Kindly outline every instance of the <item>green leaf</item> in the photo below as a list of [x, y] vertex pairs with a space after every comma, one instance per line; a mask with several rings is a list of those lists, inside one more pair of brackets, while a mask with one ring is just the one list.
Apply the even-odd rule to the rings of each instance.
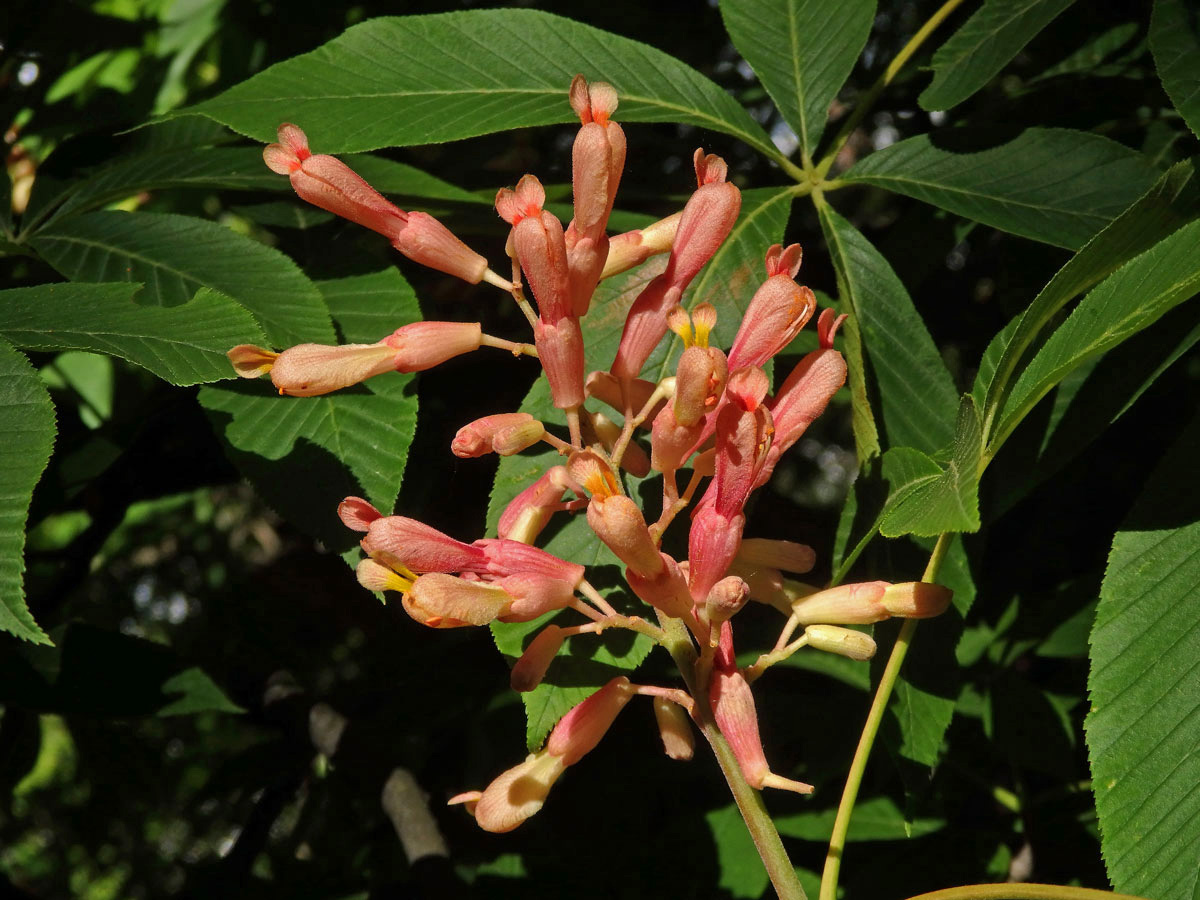
[[871, 373], [851, 371], [851, 388], [857, 416], [865, 421], [871, 414], [869, 408], [860, 411], [861, 393], [855, 384], [869, 383], [876, 394], [887, 446], [910, 446], [930, 453], [944, 446], [953, 438], [957, 398], [953, 382], [909, 294], [884, 257], [854, 227], [825, 204], [819, 204], [819, 216], [838, 278], [838, 293], [844, 309], [856, 321]]
[[172, 384], [183, 385], [217, 381], [235, 377], [225, 351], [240, 343], [261, 343], [265, 340], [252, 316], [243, 308], [217, 292], [202, 288], [188, 304], [172, 307], [140, 306], [131, 301], [142, 285], [124, 282], [115, 284], [48, 284], [0, 291], [0, 335], [18, 347], [41, 350], [71, 349], [97, 352], [119, 357], [144, 367]]
[[810, 159], [817, 149], [832, 101], [851, 73], [869, 35], [875, 16], [876, 0], [723, 0], [720, 5], [723, 20], [736, 49], [747, 61], [799, 139], [802, 152]]
[[1093, 72], [1110, 56], [1127, 45], [1138, 33], [1140, 29], [1139, 23], [1130, 21], [1117, 25], [1090, 40], [1077, 50], [1069, 55], [1034, 78], [1030, 79], [1030, 84], [1055, 77]]
[[146, 286], [140, 300], [148, 305], [175, 306], [188, 302], [200, 287], [208, 287], [232, 298], [254, 314], [271, 344], [282, 347], [303, 342], [333, 343], [333, 331], [321, 295], [293, 261], [281, 253], [214, 223], [182, 215], [100, 211], [72, 217], [38, 233], [31, 242], [37, 252], [68, 279], [87, 282], [139, 281]]
[[[980, 421], [971, 395], [964, 395], [960, 402], [954, 438], [944, 467], [939, 466], [937, 475], [928, 470], [925, 477], [910, 481], [903, 490], [890, 497], [881, 519], [880, 532], [887, 537], [898, 537], [905, 534], [921, 536], [936, 536], [945, 532], [970, 532], [978, 530], [980, 524], [978, 508], [978, 485], [982, 450]], [[916, 458], [911, 454], [893, 458], [893, 465], [901, 461], [911, 466]], [[889, 471], [885, 455], [885, 475]]]
[[1195, 418], [1149, 479], [1135, 507], [1113, 539], [1091, 639], [1090, 711], [1085, 724], [1104, 858], [1115, 890], [1163, 900], [1193, 900], [1199, 885], [1196, 862], [1200, 855], [1200, 798], [1200, 756], [1195, 751], [1200, 740], [1200, 620], [1200, 483], [1193, 475], [1200, 420]]
[[1025, 45], [1071, 4], [1074, 0], [987, 0], [935, 53], [932, 60], [934, 80], [919, 97], [919, 103], [925, 110], [947, 110], [965, 100], [981, 88], [1021, 51]]
[[1200, 214], [1200, 182], [1193, 159], [1176, 164], [1162, 175], [1151, 189], [1098, 234], [1066, 264], [1042, 290], [1027, 310], [1011, 322], [989, 345], [982, 360], [973, 392], [985, 415], [985, 439], [990, 438], [992, 421], [1003, 399], [1011, 376], [1043, 328], [1074, 297], [1098, 283], [1126, 262], [1154, 245]]
[[574, 74], [612, 83], [620, 95], [619, 122], [679, 122], [731, 134], [774, 159], [780, 156], [764, 131], [729, 94], [693, 69], [652, 47], [550, 14], [528, 9], [502, 9], [374, 19], [353, 27], [316, 50], [275, 65], [215, 97], [183, 111], [206, 115], [260, 141], [271, 141], [280, 122], [292, 121], [304, 128], [317, 152], [343, 153], [456, 140], [516, 128], [576, 121], [566, 96]]
[[54, 409], [46, 389], [26, 357], [8, 345], [0, 341], [0, 434], [4, 434], [5, 450], [0, 456], [0, 629], [25, 640], [40, 644], [49, 644], [50, 640], [34, 620], [25, 603], [23, 588], [25, 525], [33, 490], [49, 460], [56, 433]]
[[1150, 22], [1149, 42], [1159, 76], [1171, 101], [1193, 133], [1200, 137], [1200, 30], [1198, 26], [1196, 9], [1180, 0], [1155, 0]]
[[1193, 222], [1161, 241], [1120, 268], [1086, 296], [1066, 320], [1050, 337], [1021, 375], [997, 418], [998, 423], [988, 445], [988, 453], [992, 455], [1038, 401], [1076, 367], [1105, 352], [1153, 323], [1172, 308], [1192, 297], [1200, 288], [1200, 255], [1195, 251], [1200, 239], [1200, 222]]
[[[400, 487], [416, 422], [417, 400], [412, 384], [413, 375], [387, 374], [370, 379], [361, 386], [321, 397], [277, 397], [269, 381], [244, 381], [200, 390], [200, 401], [228, 445], [227, 451], [267, 502], [300, 527], [335, 549], [347, 549], [356, 539], [337, 519], [336, 506], [346, 495], [361, 495], [387, 514], [391, 512]], [[346, 342], [372, 342], [421, 316], [414, 293], [395, 269], [317, 283]], [[304, 492], [294, 489], [299, 482], [306, 486]]]
[[165, 680], [161, 686], [162, 692], [167, 695], [176, 694], [181, 695], [157, 711], [158, 716], [188, 715], [208, 711], [234, 713], [244, 713], [245, 709], [232, 702], [212, 679], [199, 667], [191, 667]]
[[719, 876], [716, 887], [722, 889], [722, 895], [739, 900], [758, 900], [767, 888], [770, 879], [737, 806], [732, 804], [706, 813], [705, 818], [715, 846]]
[[[923, 836], [941, 830], [946, 824], [944, 818], [926, 817], [909, 820], [900, 805], [887, 796], [877, 796], [857, 802], [846, 837], [846, 841], [878, 841], [901, 840]], [[819, 809], [775, 817], [775, 823], [782, 836], [808, 841], [827, 842], [831, 835], [837, 808]]]
[[954, 132], [938, 135], [936, 141], [927, 135], [910, 138], [867, 156], [841, 178], [847, 181], [871, 184], [915, 198], [998, 229], [1068, 249], [1077, 249], [1150, 188], [1158, 174], [1140, 154], [1099, 135], [1066, 129], [1029, 128], [1004, 143], [977, 152], [957, 145], [964, 135]]

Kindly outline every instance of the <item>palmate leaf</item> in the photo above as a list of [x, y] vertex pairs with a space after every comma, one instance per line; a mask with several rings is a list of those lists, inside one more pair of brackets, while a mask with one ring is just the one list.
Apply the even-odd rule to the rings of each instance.
[[[387, 514], [391, 512], [400, 487], [416, 423], [417, 399], [411, 383], [414, 376], [388, 373], [354, 388], [321, 397], [278, 397], [269, 381], [263, 380], [202, 388], [199, 399], [228, 445], [227, 452], [267, 502], [300, 527], [333, 548], [346, 549], [356, 538], [337, 521], [336, 506], [347, 495], [362, 495]], [[395, 269], [317, 283], [345, 342], [372, 342], [420, 316], [415, 294]]]
[[913, 137], [871, 154], [842, 176], [843, 180], [870, 184], [901, 193], [998, 229], [1068, 249], [1077, 249], [1150, 188], [1159, 174], [1140, 154], [1104, 137], [1070, 129], [1030, 128], [1004, 143], [981, 150], [967, 150], [963, 133]]
[[229, 379], [234, 376], [225, 352], [239, 343], [263, 343], [264, 337], [250, 313], [227, 297], [203, 287], [189, 303], [173, 307], [142, 306], [131, 301], [142, 285], [125, 282], [116, 284], [61, 283], [0, 291], [0, 335], [18, 347], [41, 350], [83, 350], [116, 356], [143, 367], [174, 385], [188, 385]]
[[1027, 310], [1009, 324], [989, 345], [981, 362], [973, 391], [985, 419], [985, 440], [989, 437], [993, 418], [1006, 393], [1012, 375], [1038, 334], [1067, 303], [1080, 293], [1095, 285], [1137, 254], [1145, 251], [1200, 214], [1200, 183], [1194, 159], [1177, 164], [1163, 174], [1148, 192], [1136, 201], [1076, 254], [1041, 291]]
[[848, 77], [866, 42], [875, 16], [876, 0], [723, 0], [719, 9], [736, 50], [748, 61], [787, 123], [795, 130], [802, 152], [811, 159], [817, 149], [832, 101]]
[[33, 490], [49, 460], [56, 433], [54, 409], [47, 390], [25, 356], [0, 340], [0, 434], [4, 434], [5, 450], [0, 456], [0, 629], [25, 640], [40, 644], [49, 644], [50, 640], [34, 620], [25, 602], [23, 589], [25, 525]]
[[316, 50], [275, 65], [215, 97], [182, 112], [206, 115], [258, 140], [271, 141], [280, 122], [294, 121], [306, 130], [313, 146], [330, 153], [365, 151], [383, 147], [436, 143], [516, 128], [575, 121], [567, 100], [567, 88], [575, 74], [612, 83], [620, 94], [620, 122], [670, 121], [729, 133], [773, 158], [780, 156], [763, 130], [730, 95], [693, 69], [652, 47], [550, 14], [528, 9], [501, 9], [375, 19], [353, 27]]
[[1200, 670], [1200, 538], [1200, 483], [1193, 475], [1200, 420], [1195, 418], [1150, 478], [1132, 512], [1114, 537], [1091, 637], [1089, 688], [1091, 710], [1085, 724], [1104, 857], [1112, 884], [1118, 891], [1163, 900], [1193, 900], [1200, 885], [1200, 793], [1195, 789], [1200, 775]]
[[883, 427], [885, 444], [890, 447], [912, 447], [931, 454], [951, 442], [957, 401], [953, 382], [911, 298], [885, 258], [848, 222], [825, 204], [819, 205], [820, 219], [838, 278], [839, 299], [856, 322], [870, 372], [859, 369], [852, 353], [847, 353], [860, 458], [875, 426], [865, 387], [870, 382], [878, 397], [878, 411]]
[[983, 4], [935, 53], [932, 60], [933, 81], [920, 96], [919, 103], [925, 110], [946, 110], [965, 100], [981, 88], [1009, 62], [1013, 59], [1028, 42], [1071, 4], [1074, 0], [986, 0]]
[[[945, 465], [939, 465], [936, 476], [930, 469], [925, 478], [910, 481], [905, 489], [889, 497], [880, 525], [880, 532], [886, 537], [897, 537], [907, 534], [931, 537], [947, 532], [972, 532], [979, 529], [978, 490], [982, 451], [981, 426], [973, 398], [965, 394], [960, 401], [954, 437]], [[893, 465], [916, 469], [929, 466], [924, 460], [918, 461], [912, 448], [896, 448], [906, 454], [901, 463], [899, 457], [893, 457]], [[885, 455], [885, 474], [889, 464]]]
[[1149, 40], [1159, 77], [1173, 104], [1194, 134], [1200, 137], [1200, 24], [1195, 7], [1178, 0], [1155, 0], [1150, 23]]
[[207, 287], [231, 297], [255, 315], [269, 341], [280, 348], [307, 341], [333, 343], [333, 330], [322, 296], [292, 260], [277, 251], [212, 222], [182, 215], [99, 211], [68, 218], [34, 235], [30, 242], [37, 252], [68, 279], [86, 282], [141, 282], [145, 287], [139, 302], [168, 307], [187, 303], [199, 287]]
[[1192, 222], [1133, 259], [1110, 276], [1084, 298], [1063, 324], [1049, 338], [1019, 377], [996, 420], [997, 424], [989, 442], [988, 454], [993, 453], [1038, 401], [1076, 367], [1105, 352], [1153, 323], [1171, 309], [1200, 292], [1200, 255], [1195, 251], [1200, 242], [1200, 222]]

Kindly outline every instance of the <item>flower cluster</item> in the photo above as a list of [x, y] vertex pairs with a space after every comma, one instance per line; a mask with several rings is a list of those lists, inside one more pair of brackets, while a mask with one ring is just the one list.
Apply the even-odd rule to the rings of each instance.
[[[771, 771], [762, 746], [751, 685], [766, 669], [804, 647], [867, 660], [876, 648], [867, 633], [842, 626], [870, 624], [892, 616], [928, 617], [945, 610], [951, 593], [935, 584], [870, 582], [819, 589], [791, 578], [814, 568], [813, 550], [787, 540], [743, 539], [747, 502], [846, 380], [846, 363], [833, 344], [842, 318], [829, 309], [817, 316], [818, 347], [795, 366], [775, 392], [763, 366], [787, 346], [817, 311], [813, 292], [795, 282], [802, 259], [799, 245], [765, 249], [765, 277], [755, 292], [727, 353], [710, 343], [719, 310], [706, 303], [685, 310], [683, 293], [729, 235], [740, 213], [741, 197], [720, 157], [695, 151], [696, 188], [681, 212], [644, 229], [609, 237], [607, 227], [626, 158], [626, 135], [614, 120], [618, 96], [611, 86], [575, 77], [568, 97], [581, 122], [572, 150], [574, 217], [566, 227], [545, 208], [545, 191], [532, 174], [498, 193], [494, 207], [510, 228], [507, 246], [513, 277], [503, 278], [431, 216], [397, 209], [336, 158], [311, 154], [303, 131], [286, 123], [264, 154], [268, 167], [289, 177], [301, 198], [383, 234], [405, 257], [473, 283], [486, 281], [511, 294], [532, 325], [533, 345], [482, 334], [479, 323], [423, 322], [407, 325], [372, 345], [296, 346], [280, 353], [246, 344], [228, 352], [238, 374], [252, 378], [268, 372], [281, 395], [320, 395], [389, 371], [418, 371], [486, 345], [539, 358], [568, 434], [523, 412], [498, 412], [461, 427], [450, 448], [457, 456], [510, 455], [545, 442], [563, 457], [511, 501], [498, 521], [498, 537], [464, 543], [408, 517], [383, 515], [363, 499], [347, 498], [337, 511], [348, 527], [364, 534], [357, 580], [370, 590], [399, 592], [408, 615], [427, 627], [442, 628], [529, 621], [569, 607], [585, 619], [577, 625], [546, 624], [533, 638], [512, 670], [512, 687], [523, 692], [537, 688], [565, 640], [620, 627], [644, 633], [673, 653], [688, 689], [636, 684], [617, 677], [561, 719], [543, 748], [497, 778], [487, 789], [458, 796], [485, 830], [510, 831], [539, 809], [553, 783], [597, 744], [626, 703], [638, 694], [652, 697], [665, 751], [674, 759], [692, 757], [691, 718], [711, 742], [726, 741], [747, 784], [807, 793], [812, 787]], [[582, 513], [596, 536], [623, 562], [628, 590], [647, 606], [647, 617], [622, 615], [587, 581], [585, 567], [532, 546], [552, 516]], [[628, 311], [618, 349], [607, 370], [585, 372], [586, 319], [598, 282], [662, 253], [669, 253], [664, 270], [646, 285]], [[737, 666], [732, 619], [751, 600], [773, 607], [786, 617], [775, 647], [749, 666]], [[626, 490], [623, 470], [642, 477], [653, 470], [662, 476], [662, 506], [652, 523]], [[647, 360], [670, 331], [684, 345], [673, 375], [655, 383], [640, 379]], [[662, 551], [664, 531], [691, 506], [686, 560]]]

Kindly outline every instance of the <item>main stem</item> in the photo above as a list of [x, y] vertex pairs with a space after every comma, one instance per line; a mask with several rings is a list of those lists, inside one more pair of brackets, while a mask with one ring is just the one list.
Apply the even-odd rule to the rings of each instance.
[[683, 624], [678, 620], [659, 616], [666, 635], [665, 645], [675, 661], [695, 702], [693, 715], [704, 736], [711, 746], [748, 830], [780, 900], [808, 900], [776, 828], [759, 795], [745, 780], [734, 754], [712, 716], [707, 683], [697, 679], [695, 670], [697, 659], [694, 647]]
[[[917, 626], [917, 619], [906, 619], [893, 647], [872, 703], [852, 761], [838, 809], [823, 870], [819, 900], [835, 900], [841, 861], [849, 825], [867, 763], [885, 711]], [[938, 539], [922, 578], [923, 582], [932, 582], [936, 577], [953, 536], [943, 533]]]
[[908, 61], [943, 21], [961, 4], [962, 0], [946, 0], [940, 8], [929, 18], [900, 51], [855, 107], [849, 118], [832, 142], [829, 150], [816, 166], [817, 179], [823, 180], [841, 149], [869, 111], [882, 92], [892, 81]]

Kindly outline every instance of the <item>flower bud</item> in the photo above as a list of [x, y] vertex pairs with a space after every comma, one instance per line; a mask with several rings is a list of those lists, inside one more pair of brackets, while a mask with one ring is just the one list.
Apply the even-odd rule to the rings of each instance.
[[858, 661], [871, 659], [876, 653], [876, 643], [870, 636], [862, 632], [836, 626], [819, 624], [806, 626], [805, 631], [809, 646], [822, 651], [834, 653]]
[[619, 676], [609, 681], [605, 686], [568, 712], [555, 727], [547, 742], [545, 750], [551, 755], [561, 757], [565, 766], [573, 765], [597, 745], [625, 705], [636, 693], [628, 677]]
[[636, 573], [645, 578], [653, 578], [662, 571], [663, 563], [657, 546], [651, 535], [640, 510], [633, 500], [623, 495], [614, 495], [609, 497], [595, 496], [588, 505], [587, 520], [592, 529], [617, 557]]
[[526, 648], [513, 667], [510, 678], [510, 683], [513, 690], [520, 692], [532, 691], [539, 685], [564, 641], [563, 629], [551, 623], [541, 630]]
[[953, 595], [951, 590], [941, 585], [924, 582], [909, 582], [889, 585], [884, 591], [881, 602], [884, 608], [893, 616], [908, 618], [929, 618], [939, 615], [948, 608]]
[[710, 624], [718, 624], [728, 621], [745, 605], [749, 598], [749, 588], [745, 581], [736, 576], [727, 576], [716, 583], [709, 592], [705, 601], [705, 611]]
[[666, 755], [673, 760], [684, 761], [692, 759], [695, 745], [693, 733], [688, 714], [681, 706], [663, 697], [653, 697], [653, 706], [657, 724]]
[[515, 426], [538, 422], [528, 413], [517, 412], [497, 414], [486, 416], [469, 423], [458, 430], [451, 444], [452, 453], [461, 458], [475, 458], [496, 450], [494, 442], [498, 434]]
[[822, 623], [837, 624], [871, 624], [889, 618], [890, 614], [881, 601], [889, 584], [881, 581], [845, 584], [824, 590], [803, 598], [793, 604], [793, 613], [802, 625]]
[[488, 624], [504, 613], [514, 599], [502, 588], [441, 573], [431, 573], [419, 576], [403, 597], [404, 610], [415, 620], [432, 628], [447, 628]]

